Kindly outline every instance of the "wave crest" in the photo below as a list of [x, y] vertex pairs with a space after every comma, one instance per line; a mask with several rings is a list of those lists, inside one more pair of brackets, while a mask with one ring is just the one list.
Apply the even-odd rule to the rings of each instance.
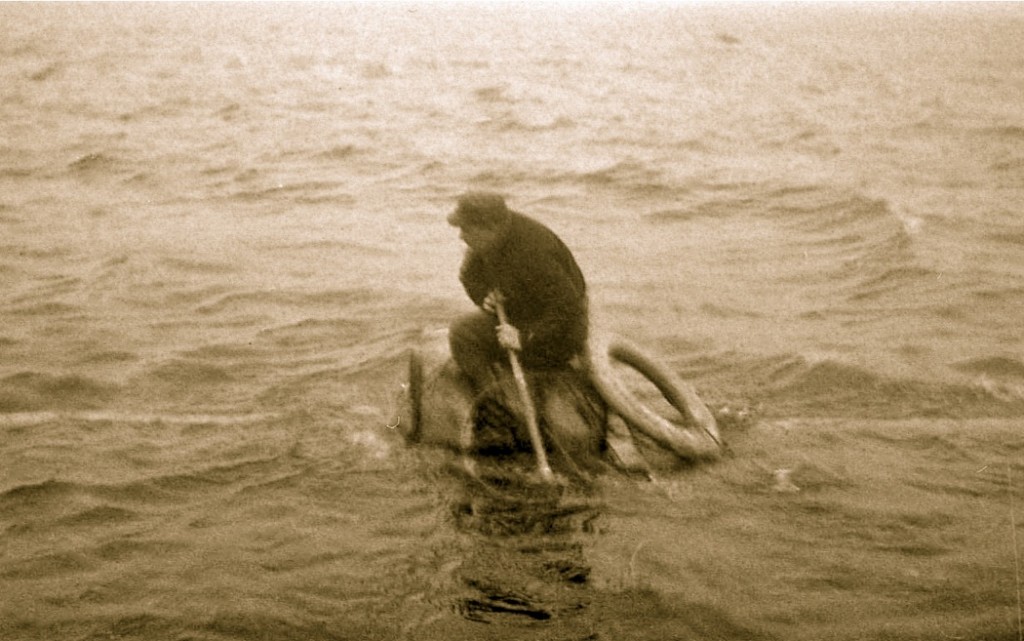
[[886, 418], [1014, 416], [1024, 411], [1024, 394], [1008, 392], [1008, 386], [985, 379], [960, 383], [891, 377], [832, 357], [809, 357], [801, 355], [787, 355], [741, 365], [754, 387], [750, 394], [758, 404], [764, 407], [766, 414], [780, 415], [831, 416], [856, 416]]
[[961, 371], [977, 374], [982, 374], [991, 376], [1024, 379], [1024, 364], [1021, 360], [1003, 356], [994, 356], [992, 357], [980, 358], [963, 361], [954, 365], [955, 368]]
[[79, 375], [54, 375], [37, 372], [22, 372], [0, 380], [0, 413], [8, 413], [38, 411], [48, 409], [87, 409], [97, 407], [107, 402], [115, 395], [117, 388], [110, 384]]

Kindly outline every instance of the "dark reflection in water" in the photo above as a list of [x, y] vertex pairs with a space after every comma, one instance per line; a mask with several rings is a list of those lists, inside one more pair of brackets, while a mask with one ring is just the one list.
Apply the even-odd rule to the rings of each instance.
[[659, 640], [672, 638], [769, 639], [773, 637], [743, 625], [721, 609], [703, 602], [700, 594], [670, 596], [640, 585], [611, 585], [595, 576], [602, 561], [592, 557], [614, 516], [599, 483], [575, 478], [555, 485], [538, 482], [529, 453], [498, 457], [479, 457], [470, 466], [463, 461], [446, 466], [452, 481], [449, 507], [454, 529], [465, 538], [459, 549], [461, 557], [448, 585], [451, 592], [442, 599], [451, 618], [443, 617], [417, 630], [422, 639], [525, 640], [581, 640], [612, 639]]
[[591, 569], [585, 556], [585, 539], [594, 535], [594, 522], [601, 514], [602, 506], [585, 484], [543, 484], [530, 475], [530, 460], [503, 457], [501, 465], [486, 458], [477, 460], [473, 467], [453, 466], [459, 489], [450, 507], [456, 529], [471, 536], [473, 543], [468, 549], [457, 575], [462, 590], [455, 607], [465, 619], [487, 622], [511, 622], [515, 620], [547, 620], [587, 608], [590, 596], [589, 581]]

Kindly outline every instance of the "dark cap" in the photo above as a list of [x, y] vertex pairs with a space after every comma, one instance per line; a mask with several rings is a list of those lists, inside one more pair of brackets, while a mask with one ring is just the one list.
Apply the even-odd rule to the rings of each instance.
[[502, 196], [498, 194], [489, 192], [469, 192], [459, 197], [456, 210], [449, 215], [447, 220], [450, 225], [460, 227], [466, 225], [471, 225], [495, 228], [501, 226], [508, 220], [510, 213]]

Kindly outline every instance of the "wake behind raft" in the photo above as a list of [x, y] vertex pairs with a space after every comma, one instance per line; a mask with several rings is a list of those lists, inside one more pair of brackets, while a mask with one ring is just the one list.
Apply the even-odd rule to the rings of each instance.
[[[587, 477], [610, 463], [621, 470], [645, 474], [674, 468], [683, 463], [717, 459], [722, 453], [723, 445], [715, 418], [693, 388], [650, 354], [624, 338], [608, 332], [592, 331], [583, 357], [566, 369], [525, 372], [546, 452], [557, 472]], [[412, 349], [399, 426], [407, 442], [446, 447], [485, 460], [532, 455], [525, 411], [512, 371], [506, 366], [498, 372], [498, 385], [476, 397], [448, 351], [447, 332], [424, 333], [420, 346]], [[669, 420], [640, 401], [620, 377], [614, 366], [616, 362], [629, 366], [649, 380], [680, 415], [681, 423]]]

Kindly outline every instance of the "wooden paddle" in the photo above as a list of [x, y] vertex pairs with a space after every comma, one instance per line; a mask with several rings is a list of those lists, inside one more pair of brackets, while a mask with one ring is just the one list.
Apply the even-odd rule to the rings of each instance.
[[[554, 482], [555, 478], [548, 462], [544, 445], [538, 425], [536, 412], [527, 382], [516, 350], [509, 348], [508, 353], [510, 363], [523, 406], [528, 430], [532, 446], [535, 453], [539, 473], [542, 479], [547, 482]], [[496, 293], [492, 298], [499, 322], [504, 325], [509, 324], [500, 292]]]

